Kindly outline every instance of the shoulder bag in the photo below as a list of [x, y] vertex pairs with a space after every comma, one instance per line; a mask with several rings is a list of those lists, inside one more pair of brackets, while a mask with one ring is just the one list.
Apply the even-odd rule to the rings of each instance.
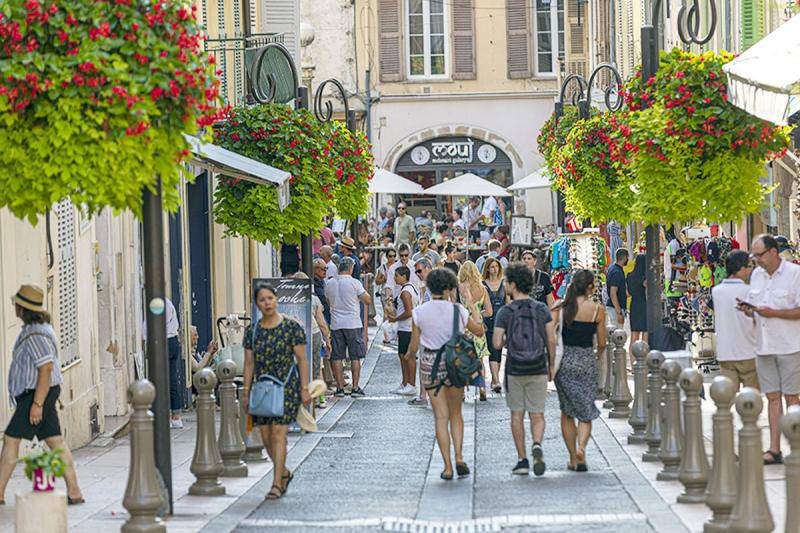
[[[252, 385], [249, 397], [248, 410], [250, 415], [262, 417], [282, 417], [284, 413], [285, 388], [296, 368], [296, 364], [293, 364], [283, 381], [272, 375], [268, 374], [263, 374], [259, 376]], [[252, 325], [252, 336], [254, 342], [255, 334], [258, 325], [255, 321]]]

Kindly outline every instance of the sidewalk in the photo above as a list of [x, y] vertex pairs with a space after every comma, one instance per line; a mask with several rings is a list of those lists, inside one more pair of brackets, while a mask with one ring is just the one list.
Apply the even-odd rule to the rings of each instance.
[[[130, 439], [126, 436], [103, 446], [96, 445], [99, 441], [73, 451], [79, 480], [87, 503], [67, 508], [70, 531], [92, 533], [117, 532], [129, 516], [121, 503], [126, 488], [130, 461]], [[218, 515], [241, 503], [241, 497], [260, 483], [273, 469], [270, 461], [248, 464], [249, 474], [247, 478], [220, 478], [226, 489], [226, 495], [221, 497], [188, 496], [188, 489], [195, 479], [189, 471], [194, 450], [196, 429], [195, 411], [184, 414], [184, 429], [171, 431], [172, 442], [171, 447], [173, 471], [174, 514], [166, 522], [170, 533], [195, 532], [205, 528], [214, 531], [229, 531], [235, 524], [227, 528], [206, 528]], [[17, 493], [30, 491], [31, 483], [25, 478], [22, 465], [18, 465], [6, 491], [6, 506], [0, 506], [0, 533], [14, 531], [14, 500]], [[305, 439], [299, 434], [289, 434], [287, 465], [292, 468], [313, 450], [315, 438]], [[328, 420], [337, 419], [347, 409], [342, 405], [353, 401], [348, 397], [343, 399], [329, 398], [327, 409], [317, 411], [318, 423], [329, 426]], [[362, 372], [364, 383], [368, 381], [377, 359], [372, 353]], [[374, 343], [378, 328], [369, 328], [370, 346]], [[266, 486], [258, 498], [263, 498], [272, 481], [269, 474]], [[58, 482], [58, 490], [65, 490], [62, 480]], [[219, 420], [217, 416], [217, 431], [219, 431]]]
[[[657, 481], [656, 476], [662, 466], [661, 462], [646, 463], [641, 460], [642, 452], [648, 449], [646, 445], [627, 445], [627, 437], [632, 430], [626, 419], [608, 419], [608, 410], [601, 408], [603, 422], [610, 429], [617, 441], [639, 471], [649, 483], [668, 504], [689, 530], [693, 532], [701, 532], [705, 521], [711, 518], [712, 511], [704, 504], [680, 504], [676, 502], [677, 496], [682, 493], [683, 487], [679, 481]], [[785, 473], [783, 465], [764, 466], [766, 488], [769, 506], [775, 526], [774, 531], [783, 531], [786, 511], [786, 494]], [[706, 400], [702, 400], [703, 433], [710, 467], [713, 463], [712, 416], [717, 409], [710, 399], [709, 387], [713, 378], [706, 377], [704, 386]], [[769, 440], [766, 397], [763, 397], [764, 405], [758, 424], [762, 431], [763, 449], [767, 449]], [[738, 431], [742, 426], [734, 405], [732, 409], [734, 421], [734, 451], [738, 454]], [[791, 449], [787, 440], [782, 437], [782, 449], [785, 457]], [[633, 378], [629, 376], [629, 387], [633, 395], [634, 389]], [[598, 402], [598, 409], [602, 403]]]

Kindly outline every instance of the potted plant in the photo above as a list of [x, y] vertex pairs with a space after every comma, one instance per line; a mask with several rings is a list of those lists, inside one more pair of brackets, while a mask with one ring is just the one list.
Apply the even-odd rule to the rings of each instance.
[[33, 482], [33, 488], [34, 492], [49, 492], [54, 490], [55, 486], [55, 479], [62, 477], [65, 471], [65, 464], [61, 456], [62, 449], [46, 450], [42, 449], [39, 451], [24, 457], [19, 461], [25, 463], [25, 474], [27, 478]]

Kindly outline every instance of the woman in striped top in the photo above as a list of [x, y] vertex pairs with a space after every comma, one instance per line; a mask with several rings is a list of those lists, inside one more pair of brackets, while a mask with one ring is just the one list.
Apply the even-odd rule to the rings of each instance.
[[24, 323], [14, 345], [8, 379], [9, 395], [15, 411], [5, 431], [2, 451], [0, 455], [0, 505], [4, 504], [5, 490], [16, 464], [21, 440], [32, 440], [35, 436], [40, 442], [44, 441], [51, 450], [59, 449], [66, 466], [64, 476], [67, 485], [68, 501], [69, 505], [85, 503], [78, 483], [72, 456], [62, 436], [56, 406], [62, 380], [57, 351], [57, 339], [43, 304], [44, 294], [40, 287], [33, 285], [23, 285], [11, 300], [15, 307], [16, 315]]

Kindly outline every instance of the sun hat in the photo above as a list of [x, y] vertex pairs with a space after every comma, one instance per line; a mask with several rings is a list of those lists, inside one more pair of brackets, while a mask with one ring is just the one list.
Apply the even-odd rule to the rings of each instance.
[[[316, 421], [309, 411], [305, 406], [301, 405], [298, 409], [297, 416], [297, 422], [301, 429], [307, 432], [317, 432], [317, 426]], [[309, 393], [312, 400], [323, 395], [327, 391], [327, 386], [323, 380], [313, 380], [309, 385]]]
[[44, 301], [44, 293], [41, 287], [33, 284], [23, 284], [15, 295], [11, 297], [12, 303], [19, 306], [34, 312], [45, 312]]
[[355, 248], [355, 243], [354, 241], [351, 237], [343, 236], [340, 242], [340, 246], [349, 249], [354, 250]]

